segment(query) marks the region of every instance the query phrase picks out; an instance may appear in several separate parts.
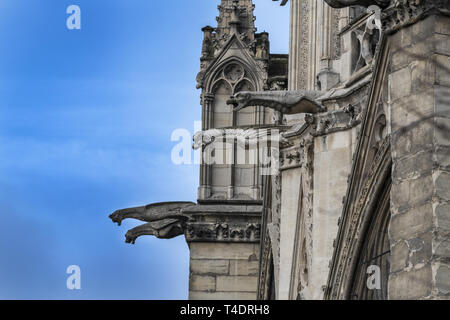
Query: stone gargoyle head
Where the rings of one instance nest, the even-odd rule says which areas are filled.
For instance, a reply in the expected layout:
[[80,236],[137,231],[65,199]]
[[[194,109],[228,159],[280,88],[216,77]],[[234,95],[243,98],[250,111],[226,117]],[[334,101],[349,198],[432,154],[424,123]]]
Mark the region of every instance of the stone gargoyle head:
[[238,111],[248,106],[248,103],[251,98],[251,94],[248,92],[238,92],[228,100],[227,101],[226,103],[234,106],[234,111]]

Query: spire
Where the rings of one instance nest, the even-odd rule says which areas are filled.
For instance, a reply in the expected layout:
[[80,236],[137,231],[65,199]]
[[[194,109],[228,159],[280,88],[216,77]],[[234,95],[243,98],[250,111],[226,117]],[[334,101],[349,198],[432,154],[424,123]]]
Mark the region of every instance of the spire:
[[254,5],[252,0],[221,0],[221,3],[218,7],[219,11],[219,15],[217,18],[218,25],[217,30],[217,35],[219,39],[228,37],[235,33],[247,42],[252,42],[255,37],[256,28],[254,23],[255,19],[254,14]]
[[218,7],[219,15],[216,19],[217,21],[217,27],[206,26],[202,30],[204,34],[201,59],[201,70],[197,77],[197,87],[201,88],[203,84],[204,73],[212,62],[224,48],[232,37],[237,37],[241,42],[245,48],[262,65],[261,68],[266,68],[269,57],[269,46],[268,33],[264,32],[260,34],[256,33],[254,12],[255,6],[252,0],[222,0]]

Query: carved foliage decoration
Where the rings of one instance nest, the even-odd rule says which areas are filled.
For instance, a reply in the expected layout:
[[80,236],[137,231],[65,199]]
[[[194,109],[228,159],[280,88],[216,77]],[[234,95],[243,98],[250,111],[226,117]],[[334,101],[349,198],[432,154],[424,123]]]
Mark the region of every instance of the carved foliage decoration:
[[186,237],[187,241],[204,241],[227,242],[260,242],[261,224],[259,223],[236,224],[224,223],[189,223],[187,227]]

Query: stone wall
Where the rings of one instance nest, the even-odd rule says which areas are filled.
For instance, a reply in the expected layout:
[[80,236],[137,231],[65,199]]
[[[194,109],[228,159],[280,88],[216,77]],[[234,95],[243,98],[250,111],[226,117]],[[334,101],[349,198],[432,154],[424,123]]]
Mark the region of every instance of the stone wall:
[[392,133],[393,181],[391,196],[392,219],[390,226],[391,254],[391,266],[389,282],[389,299],[434,299],[449,298],[450,294],[450,143],[450,18],[442,16],[431,16],[423,20],[402,29],[392,36],[390,40],[391,55],[390,60],[389,85],[391,105]]
[[259,243],[228,243],[206,242],[190,242],[190,267],[189,300],[256,300],[257,283],[259,270]]
[[322,287],[326,285],[329,271],[329,263],[333,253],[333,243],[337,235],[338,227],[338,220],[341,215],[343,206],[342,200],[346,193],[347,189],[347,179],[351,169],[352,156],[356,141],[356,128],[353,129],[315,138],[314,163],[314,179],[313,230],[312,232],[313,240],[312,263],[310,284],[305,293],[306,299],[322,299],[324,292]]
[[276,299],[285,300],[289,299],[289,295],[292,272],[292,268],[294,247],[294,240],[296,239],[297,225],[297,220],[299,217],[299,197],[302,196],[300,191],[301,177],[301,168],[293,168],[282,172],[281,212],[280,227],[280,258],[278,294]]

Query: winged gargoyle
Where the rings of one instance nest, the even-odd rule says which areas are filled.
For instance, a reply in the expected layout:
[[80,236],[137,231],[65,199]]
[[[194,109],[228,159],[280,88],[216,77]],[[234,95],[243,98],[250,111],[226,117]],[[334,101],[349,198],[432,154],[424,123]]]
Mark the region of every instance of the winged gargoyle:
[[[380,7],[386,7],[390,4],[391,0],[324,0],[328,5],[334,8],[342,8],[350,6],[358,5],[366,7],[368,7],[372,5],[376,5]],[[281,5],[283,6],[287,4],[288,0],[281,0],[280,6]],[[275,1],[279,1],[277,0],[272,0]]]
[[117,210],[109,216],[113,222],[118,224],[120,226],[123,220],[131,218],[147,222],[147,223],[134,228],[128,231],[126,235],[126,242],[134,244],[136,239],[140,236],[145,235],[152,235],[162,239],[169,239],[183,234],[189,217],[183,213],[183,209],[197,205],[192,202],[163,202],[161,203],[156,203],[143,206]]
[[297,91],[268,91],[252,92],[246,91],[240,92],[231,97],[226,103],[234,105],[234,111],[238,111],[246,107],[253,106],[262,106],[270,108],[287,115],[291,114],[308,113],[313,114],[326,111],[324,107],[316,100],[323,93],[316,91],[301,90]]

